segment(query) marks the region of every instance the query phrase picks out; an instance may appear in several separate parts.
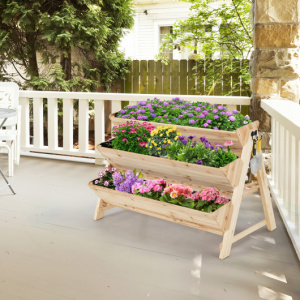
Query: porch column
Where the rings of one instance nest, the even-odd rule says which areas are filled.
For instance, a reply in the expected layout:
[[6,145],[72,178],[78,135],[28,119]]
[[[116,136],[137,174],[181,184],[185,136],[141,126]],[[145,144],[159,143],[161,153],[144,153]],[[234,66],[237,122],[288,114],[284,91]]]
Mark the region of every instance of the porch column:
[[[250,110],[251,118],[260,121],[260,131],[265,132],[270,132],[270,118],[264,110],[260,108],[261,99],[274,99],[290,100],[299,103],[300,93],[300,53],[299,49],[300,41],[300,29],[299,25],[300,17],[300,0],[253,0],[252,11],[252,18],[254,49],[250,63],[250,72],[252,76],[251,87],[252,93],[252,97]],[[268,148],[269,135],[264,133],[263,148]]]

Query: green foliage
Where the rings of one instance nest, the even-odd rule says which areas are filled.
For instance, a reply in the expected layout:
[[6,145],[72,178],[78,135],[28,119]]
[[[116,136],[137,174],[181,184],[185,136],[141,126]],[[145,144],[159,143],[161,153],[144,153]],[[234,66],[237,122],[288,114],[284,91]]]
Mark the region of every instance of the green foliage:
[[[206,81],[206,94],[211,94],[216,84],[222,79],[223,75],[227,74],[240,72],[241,81],[248,86],[250,82],[250,75],[248,71],[248,65],[242,60],[249,59],[252,47],[251,12],[250,14],[252,0],[225,0],[221,1],[205,0],[181,0],[192,3],[190,15],[188,19],[176,22],[173,28],[173,33],[167,35],[164,42],[161,47],[158,57],[167,63],[168,58],[165,54],[170,50],[176,49],[181,50],[187,49],[193,52],[195,59],[205,59]],[[233,92],[239,92],[239,79],[233,82]],[[196,69],[196,76],[200,76]],[[220,56],[223,60],[219,60]]]
[[167,154],[170,159],[184,162],[198,164],[218,168],[223,167],[237,159],[237,155],[233,152],[230,151],[231,147],[224,148],[222,145],[218,145],[213,146],[203,137],[201,138],[201,142],[192,141],[194,136],[189,136],[188,140],[182,136],[180,136],[178,141],[169,146],[166,147]]
[[101,84],[107,91],[114,81],[125,74],[128,62],[124,59],[123,54],[118,52],[118,44],[123,34],[123,30],[132,26],[133,22],[133,12],[131,6],[131,0],[43,0],[23,0],[19,1],[9,0],[4,1],[0,0],[0,69],[4,80],[13,80],[9,73],[3,73],[4,61],[12,64],[15,70],[24,80],[24,87],[47,90],[84,91],[95,91]]

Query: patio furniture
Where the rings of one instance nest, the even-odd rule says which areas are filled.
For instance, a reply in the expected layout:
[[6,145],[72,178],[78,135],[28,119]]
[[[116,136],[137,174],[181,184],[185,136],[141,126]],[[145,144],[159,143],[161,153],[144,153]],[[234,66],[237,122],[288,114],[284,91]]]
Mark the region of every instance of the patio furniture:
[[[14,115],[12,115],[4,120],[2,125],[0,128],[0,147],[11,149],[11,155],[9,155],[9,176],[13,176],[13,162],[15,161],[18,166],[20,158],[20,120],[21,110],[19,104],[19,88],[17,84],[13,83],[0,82],[0,109],[10,109],[15,111]],[[2,128],[5,126],[5,129]]]
[[[6,122],[8,118],[15,117],[13,116],[17,115],[17,111],[13,109],[0,108],[0,120],[4,120],[0,122],[0,139],[5,140],[5,142],[0,142],[0,147],[4,147],[8,149],[9,172],[9,176],[13,176],[13,167],[14,141],[16,140],[17,134],[17,130],[4,130],[2,129]],[[0,168],[0,172],[2,176],[6,183],[6,185],[2,186],[0,189],[1,190],[8,186],[14,195],[15,193],[12,187],[3,173],[1,169]],[[8,142],[9,140],[10,144],[6,142]]]

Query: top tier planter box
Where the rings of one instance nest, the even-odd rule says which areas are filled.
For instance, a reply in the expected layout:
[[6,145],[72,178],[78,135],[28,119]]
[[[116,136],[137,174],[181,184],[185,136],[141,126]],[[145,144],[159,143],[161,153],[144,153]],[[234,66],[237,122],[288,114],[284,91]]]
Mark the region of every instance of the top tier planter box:
[[[223,144],[227,141],[232,140],[233,144],[232,149],[238,156],[240,156],[243,148],[247,141],[248,137],[245,132],[247,132],[258,129],[258,121],[254,122],[239,128],[234,131],[228,131],[200,128],[188,126],[175,125],[180,133],[185,136],[190,135],[195,135],[197,139],[201,137],[205,136],[208,141],[213,145],[215,143]],[[133,121],[128,119],[119,118],[115,116],[116,113],[110,115],[110,119],[115,127],[116,126],[124,124],[128,121]],[[153,122],[148,122],[154,125],[153,126],[157,127],[166,125],[170,125],[169,124]],[[133,120],[138,123],[142,123],[146,121],[144,121]]]

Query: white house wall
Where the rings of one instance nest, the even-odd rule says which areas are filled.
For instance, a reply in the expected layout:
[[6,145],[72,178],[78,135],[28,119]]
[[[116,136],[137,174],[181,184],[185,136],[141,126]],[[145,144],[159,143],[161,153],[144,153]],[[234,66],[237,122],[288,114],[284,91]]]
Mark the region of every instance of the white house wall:
[[[130,32],[126,34],[122,41],[120,48],[125,54],[127,58],[142,60],[142,59],[149,60],[155,59],[156,54],[158,53],[159,45],[159,28],[162,26],[173,26],[176,20],[183,20],[187,18],[189,14],[190,3],[179,1],[157,1],[157,3],[153,3],[153,1],[140,1],[141,4],[136,3],[135,9],[136,13],[134,27]],[[187,58],[188,54],[181,54],[177,51],[173,52],[174,59]],[[147,14],[144,12],[147,11]]]

